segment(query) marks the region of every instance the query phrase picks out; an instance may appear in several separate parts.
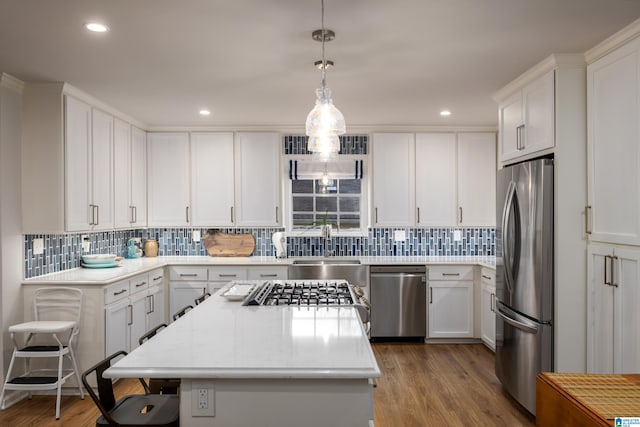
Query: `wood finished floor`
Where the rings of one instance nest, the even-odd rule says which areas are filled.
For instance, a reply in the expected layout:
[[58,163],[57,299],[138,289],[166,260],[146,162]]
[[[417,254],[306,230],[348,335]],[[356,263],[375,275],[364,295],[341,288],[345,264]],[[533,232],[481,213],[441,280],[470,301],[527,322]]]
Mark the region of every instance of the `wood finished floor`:
[[[493,372],[493,354],[481,344],[463,345],[427,345],[416,343],[374,343],[373,349],[383,375],[374,391],[375,427],[470,426],[535,426],[535,419],[518,407],[502,392],[500,384]],[[24,400],[0,413],[0,426],[77,427],[94,426],[98,411],[88,396],[83,401],[76,397],[63,397],[61,405],[61,420],[55,421],[55,396],[35,396],[31,401]],[[122,380],[116,384],[116,395],[142,392],[138,380]],[[305,427],[303,423],[295,427]]]

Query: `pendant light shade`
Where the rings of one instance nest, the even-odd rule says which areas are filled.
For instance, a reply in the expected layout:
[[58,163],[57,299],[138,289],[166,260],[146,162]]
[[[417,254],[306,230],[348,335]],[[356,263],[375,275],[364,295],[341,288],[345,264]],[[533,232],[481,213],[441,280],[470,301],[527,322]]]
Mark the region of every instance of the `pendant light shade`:
[[327,86],[316,89],[317,100],[314,107],[307,117],[306,122],[306,134],[311,137],[319,137],[333,135],[340,135],[346,133],[346,126],[344,116],[334,105],[331,98],[331,91]]
[[326,85],[326,64],[334,62],[325,60],[325,41],[330,41],[334,39],[335,35],[333,31],[324,29],[324,0],[321,0],[322,10],[322,26],[321,30],[316,30],[312,35],[315,40],[322,42],[322,59],[321,63],[322,81],[321,87],[316,89],[316,99],[315,106],[308,115],[306,121],[306,133],[309,137],[308,146],[308,150],[313,153],[318,153],[323,157],[327,158],[338,153],[340,149],[339,135],[346,133],[346,126],[343,114],[335,107],[331,98],[331,91]]

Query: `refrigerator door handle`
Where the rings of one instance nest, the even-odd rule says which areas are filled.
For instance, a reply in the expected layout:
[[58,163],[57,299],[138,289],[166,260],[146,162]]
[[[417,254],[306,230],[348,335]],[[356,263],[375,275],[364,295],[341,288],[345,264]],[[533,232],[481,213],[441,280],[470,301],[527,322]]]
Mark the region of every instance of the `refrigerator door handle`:
[[525,321],[520,321],[515,319],[511,317],[507,311],[511,311],[505,309],[502,303],[498,302],[496,314],[501,318],[507,323],[519,329],[532,334],[537,334],[539,330],[535,325]]
[[[518,203],[516,192],[516,185],[512,180],[508,187],[507,194],[503,210],[502,219],[503,217],[502,230],[503,258],[503,263],[505,270],[505,282],[510,293],[513,293],[513,284],[517,275],[520,252],[520,227]],[[508,231],[512,220],[511,215],[512,210],[515,214],[513,220],[515,220],[514,252],[512,255],[508,242],[509,240]],[[513,265],[508,261],[513,258]]]

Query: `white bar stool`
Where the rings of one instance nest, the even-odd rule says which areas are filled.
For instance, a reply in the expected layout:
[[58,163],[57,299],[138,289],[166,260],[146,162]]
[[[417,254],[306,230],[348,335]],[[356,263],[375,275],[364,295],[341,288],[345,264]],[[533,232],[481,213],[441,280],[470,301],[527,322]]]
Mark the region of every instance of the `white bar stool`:
[[[56,419],[60,419],[60,410],[61,390],[62,386],[68,378],[75,376],[82,400],[84,393],[72,345],[74,338],[79,334],[79,322],[82,304],[82,293],[81,289],[62,287],[37,288],[34,295],[34,321],[9,326],[9,332],[14,345],[14,349],[0,398],[0,409],[5,409],[5,394],[7,390],[29,391],[29,399],[32,395],[31,391],[57,390],[56,409]],[[57,358],[57,369],[49,368],[31,369],[30,363],[32,358]],[[25,374],[11,378],[17,357],[25,359]],[[63,369],[63,362],[65,355],[71,362],[72,366],[68,369]],[[26,335],[23,346],[18,345],[17,335]],[[38,337],[36,342],[31,343],[34,337]]]

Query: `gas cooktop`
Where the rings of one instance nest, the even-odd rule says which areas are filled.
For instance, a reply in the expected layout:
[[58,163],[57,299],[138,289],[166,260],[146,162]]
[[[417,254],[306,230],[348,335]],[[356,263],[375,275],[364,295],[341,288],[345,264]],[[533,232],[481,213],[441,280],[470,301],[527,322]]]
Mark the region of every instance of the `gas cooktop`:
[[350,285],[345,280],[294,280],[296,281],[287,280],[285,281],[267,281],[255,288],[243,301],[243,305],[247,306],[258,305],[288,305],[311,306],[329,306],[354,305],[356,298]]

